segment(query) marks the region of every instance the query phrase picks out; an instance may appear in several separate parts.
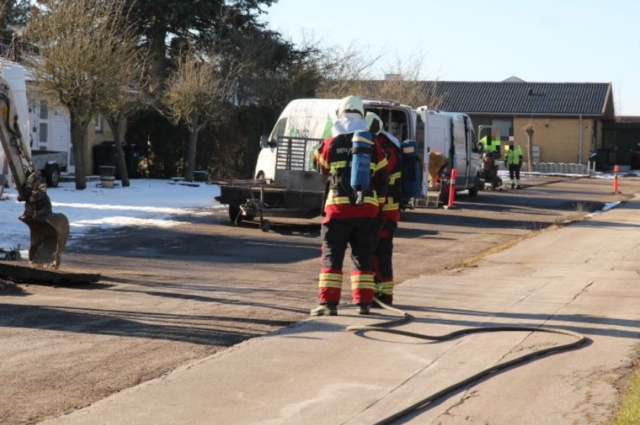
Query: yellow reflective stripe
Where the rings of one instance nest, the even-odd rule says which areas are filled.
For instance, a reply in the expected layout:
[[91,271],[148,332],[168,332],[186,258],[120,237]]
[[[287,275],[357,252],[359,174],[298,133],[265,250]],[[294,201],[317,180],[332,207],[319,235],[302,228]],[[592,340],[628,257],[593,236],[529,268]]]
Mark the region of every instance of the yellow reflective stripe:
[[355,142],[363,142],[372,145],[375,143],[359,134],[355,134],[352,138],[352,141]]
[[341,289],[342,285],[343,275],[334,273],[319,273],[319,288],[336,288]]
[[319,278],[322,280],[332,280],[341,281],[343,280],[343,276],[342,274],[328,273],[320,273]]
[[396,172],[398,173],[391,174],[389,178],[389,181],[392,186],[398,178],[399,179],[401,176],[401,172]]
[[382,197],[384,198],[378,198],[379,205],[380,204],[386,202],[386,197]]
[[336,288],[341,289],[342,287],[342,282],[326,281],[319,281],[319,288]]
[[378,162],[376,167],[375,170],[377,171],[384,168],[388,166],[388,162],[386,158],[385,157],[382,161]]
[[388,203],[390,204],[386,204],[383,208],[383,211],[389,211],[398,210],[399,208],[399,203]]
[[374,279],[373,275],[351,275],[351,289],[374,289]]
[[331,163],[331,169],[334,169],[343,168],[347,166],[347,161],[335,161]]
[[377,293],[380,293],[386,295],[393,295],[394,284],[393,281],[389,281],[391,282],[377,282],[374,284],[374,288]]
[[[350,197],[346,196],[336,196],[333,191],[330,191],[326,201],[325,205],[336,205],[347,204],[351,203]],[[373,196],[364,196],[363,203],[373,204],[371,205],[379,206],[379,204],[376,192],[374,190]]]
[[[328,197],[326,204],[324,205],[339,205],[350,204],[351,200],[347,197],[337,197],[329,199]],[[373,205],[377,207],[379,206],[379,202],[375,198],[365,197],[363,201],[363,203]]]
[[327,163],[321,155],[320,155],[317,150],[314,154],[314,159],[316,159],[323,167],[328,169],[329,167],[328,163]]
[[327,199],[327,201],[326,205],[340,205],[349,204],[352,202],[347,198],[341,197],[339,198]]
[[355,275],[355,274],[350,276],[352,282],[373,282],[374,280],[374,276],[369,274]]

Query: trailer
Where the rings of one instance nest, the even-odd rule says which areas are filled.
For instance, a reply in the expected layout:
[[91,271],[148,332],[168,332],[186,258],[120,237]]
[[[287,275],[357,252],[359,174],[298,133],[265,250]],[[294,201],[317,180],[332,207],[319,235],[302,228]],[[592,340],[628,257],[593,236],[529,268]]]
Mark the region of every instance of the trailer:
[[276,167],[273,181],[264,179],[256,180],[232,180],[220,182],[216,182],[220,187],[220,195],[215,198],[218,202],[228,205],[229,219],[236,225],[245,220],[250,221],[258,218],[261,230],[267,232],[270,228],[270,221],[264,217],[314,218],[322,215],[327,178],[312,169],[312,158],[314,152],[324,139],[297,137],[278,137],[277,142]]
[[[30,153],[34,169],[38,170],[44,178],[48,188],[54,188],[59,186],[61,172],[68,170],[68,154],[64,152],[34,150]],[[4,187],[10,182],[9,175],[9,170],[4,152],[0,149],[0,197],[2,195]]]
[[34,168],[41,172],[42,175],[45,179],[47,186],[53,188],[59,185],[61,171],[67,171],[68,165],[68,156],[67,152],[34,150],[31,152]]

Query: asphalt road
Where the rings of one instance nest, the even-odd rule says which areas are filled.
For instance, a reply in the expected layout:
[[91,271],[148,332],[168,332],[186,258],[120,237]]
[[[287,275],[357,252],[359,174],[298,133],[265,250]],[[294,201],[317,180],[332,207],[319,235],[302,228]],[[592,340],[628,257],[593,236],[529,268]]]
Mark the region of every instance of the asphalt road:
[[[277,330],[304,318],[315,304],[319,266],[319,221],[272,221],[272,231],[263,234],[254,222],[232,227],[224,209],[218,209],[208,217],[192,217],[190,223],[168,229],[125,228],[95,232],[72,243],[63,259],[63,268],[102,273],[99,284],[71,287],[55,287],[20,284],[21,292],[0,295],[0,383],[0,424],[33,423],[84,407],[115,392],[168,373],[178,367],[227,348],[239,342]],[[473,259],[587,212],[601,208],[604,203],[624,199],[640,191],[640,179],[621,179],[622,194],[612,194],[612,181],[545,177],[536,179],[522,193],[482,192],[475,199],[461,193],[453,210],[415,210],[406,212],[396,239],[395,261],[397,282],[462,265],[473,266]]]

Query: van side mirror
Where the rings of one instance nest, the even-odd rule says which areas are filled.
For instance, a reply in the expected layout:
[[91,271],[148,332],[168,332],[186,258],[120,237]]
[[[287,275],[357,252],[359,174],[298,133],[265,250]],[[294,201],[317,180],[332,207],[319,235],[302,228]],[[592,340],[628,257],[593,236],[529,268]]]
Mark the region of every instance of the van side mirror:
[[270,145],[269,140],[267,135],[261,135],[260,138],[260,144],[261,148],[265,149],[270,147]]

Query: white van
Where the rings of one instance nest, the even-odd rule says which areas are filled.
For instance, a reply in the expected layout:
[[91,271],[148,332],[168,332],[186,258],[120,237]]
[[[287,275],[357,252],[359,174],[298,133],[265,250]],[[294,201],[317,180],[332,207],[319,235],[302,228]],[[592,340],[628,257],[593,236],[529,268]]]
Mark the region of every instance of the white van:
[[[438,151],[452,161],[457,173],[455,185],[457,191],[468,190],[470,196],[475,196],[484,184],[481,178],[481,157],[477,148],[477,141],[471,120],[468,115],[461,113],[431,110],[424,106],[417,109],[419,119],[418,142],[420,146],[423,169],[428,168],[428,156],[424,152]],[[423,180],[423,189],[422,196],[426,196],[426,176]]]
[[[261,138],[261,149],[256,166],[254,175],[257,180],[275,181],[278,140],[287,137],[296,137],[308,139],[324,139],[331,136],[331,129],[337,118],[337,109],[340,103],[340,99],[300,99],[290,102],[282,112],[269,136]],[[374,112],[384,121],[386,129],[400,140],[414,139],[416,130],[416,112],[409,106],[386,100],[362,100],[366,111]],[[305,171],[312,171],[310,158],[319,144],[309,145],[305,167]]]

